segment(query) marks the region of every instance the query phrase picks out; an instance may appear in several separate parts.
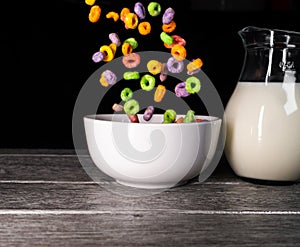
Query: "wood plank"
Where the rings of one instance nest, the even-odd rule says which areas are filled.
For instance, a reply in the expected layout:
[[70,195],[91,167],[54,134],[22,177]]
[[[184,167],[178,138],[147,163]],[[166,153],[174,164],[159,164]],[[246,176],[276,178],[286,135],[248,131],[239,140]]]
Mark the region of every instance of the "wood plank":
[[[20,151],[22,153],[6,152],[3,149],[0,155],[0,181],[18,181],[16,180],[25,181],[92,181],[83,168],[77,156],[72,150],[66,150],[61,153],[56,154],[53,150],[44,150],[44,153],[38,150],[34,150],[30,152]],[[239,178],[235,176],[231,169],[228,166],[225,159],[222,159],[219,165],[211,177],[209,181],[234,181],[239,182]],[[94,164],[88,155],[79,157],[81,160],[92,167],[97,170],[94,165]]]
[[140,212],[132,211],[125,214],[109,214],[109,213],[89,215],[58,215],[54,214],[26,215],[2,215],[0,219],[0,245],[3,246],[184,246],[279,246],[299,246],[300,240],[300,230],[299,219],[291,215],[216,215],[194,214],[175,214],[171,212],[165,211],[160,214],[156,214],[156,212]]
[[271,186],[255,185],[246,183],[236,184],[229,184],[211,183],[210,182],[199,184],[195,183],[163,191],[160,191],[155,194],[147,194],[142,190],[128,190],[123,186],[119,186],[115,183],[90,184],[76,184],[68,183],[50,184],[0,183],[0,209],[4,210],[9,209],[51,209],[98,210],[114,210],[118,212],[124,210],[151,210],[154,212],[157,210],[209,210],[258,211],[300,211],[300,185],[286,186]]

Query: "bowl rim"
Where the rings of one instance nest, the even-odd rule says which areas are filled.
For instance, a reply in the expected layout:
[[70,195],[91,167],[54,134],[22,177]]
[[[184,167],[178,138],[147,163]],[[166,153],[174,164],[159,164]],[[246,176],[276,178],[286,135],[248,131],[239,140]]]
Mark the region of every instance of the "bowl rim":
[[[157,126],[182,126],[201,125],[205,125],[215,123],[222,121],[222,119],[218,117],[214,116],[204,115],[195,115],[196,118],[205,118],[209,119],[209,121],[197,122],[183,123],[177,124],[179,123],[169,123],[167,124],[159,122],[139,122],[138,125]],[[86,120],[94,121],[99,122],[109,122],[117,124],[135,124],[136,126],[136,123],[121,121],[113,121],[105,119],[101,119],[101,117],[112,117],[115,115],[128,115],[124,113],[116,113],[114,114],[88,114],[83,117],[85,121]],[[177,117],[183,117],[186,115],[184,114],[178,114]],[[142,119],[143,114],[137,114],[140,120],[141,117]],[[163,114],[154,114],[155,116],[159,116],[163,117]]]

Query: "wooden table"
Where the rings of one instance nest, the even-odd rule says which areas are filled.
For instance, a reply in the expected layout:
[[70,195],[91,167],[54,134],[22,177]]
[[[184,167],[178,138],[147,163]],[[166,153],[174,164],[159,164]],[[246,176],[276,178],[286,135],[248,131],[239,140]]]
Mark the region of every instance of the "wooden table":
[[120,195],[109,190],[116,182],[110,181],[97,184],[86,174],[73,150],[0,150],[0,246],[167,246],[300,246],[300,184],[278,185],[264,185],[245,181],[235,176],[224,157],[210,178],[203,183],[199,183],[195,180],[183,186],[166,190],[152,195],[136,197]]

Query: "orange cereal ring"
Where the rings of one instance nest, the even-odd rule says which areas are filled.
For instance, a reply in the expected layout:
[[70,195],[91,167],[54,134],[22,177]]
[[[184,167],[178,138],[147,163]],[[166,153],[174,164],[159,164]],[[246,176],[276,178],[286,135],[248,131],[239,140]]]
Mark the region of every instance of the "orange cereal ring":
[[112,60],[114,57],[114,53],[112,49],[110,49],[112,48],[106,45],[104,45],[100,47],[100,52],[102,52],[104,56],[103,60],[104,62],[108,62]]
[[128,55],[128,54],[132,53],[132,45],[131,47],[130,43],[126,42],[124,42],[122,46],[122,52],[124,56]]
[[142,35],[146,35],[150,33],[151,31],[151,24],[148,22],[141,22],[138,26],[139,33]]
[[113,52],[114,56],[115,54],[117,49],[117,45],[115,43],[111,43],[109,46]]
[[127,8],[123,8],[121,11],[120,16],[120,18],[123,22],[124,20],[126,16],[126,15],[130,13],[130,10]]
[[131,29],[135,29],[137,27],[138,23],[138,18],[136,14],[134,13],[130,13],[126,14],[124,21],[125,24],[127,28]]
[[199,58],[198,58],[194,60],[187,65],[187,67],[188,73],[192,73],[195,72],[200,69],[203,65],[203,63],[201,59]]
[[154,101],[157,102],[161,102],[166,92],[166,87],[162,85],[158,85],[155,92],[154,97]]
[[176,29],[176,25],[175,21],[172,20],[169,24],[163,24],[162,26],[162,30],[167,33],[171,33],[172,32]]
[[119,14],[115,12],[112,11],[106,14],[106,18],[109,18],[107,19],[112,18],[114,18],[112,19],[116,22],[119,18]]
[[185,59],[186,57],[186,49],[181,45],[175,44],[171,49],[171,54],[176,60],[181,61]]
[[90,10],[89,15],[88,17],[90,22],[94,23],[98,21],[100,17],[101,13],[101,8],[97,5],[93,5],[95,6],[92,6]]

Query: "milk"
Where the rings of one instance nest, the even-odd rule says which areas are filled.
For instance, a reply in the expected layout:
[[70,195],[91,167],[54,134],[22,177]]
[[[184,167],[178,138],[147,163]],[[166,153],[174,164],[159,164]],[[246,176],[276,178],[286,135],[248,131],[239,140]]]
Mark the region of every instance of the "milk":
[[259,179],[281,181],[294,181],[300,179],[300,89],[300,83],[289,82],[279,83],[275,83],[239,82],[234,92],[229,101],[225,110],[225,122],[227,126],[227,132],[225,152],[228,161],[237,175],[244,177]]

